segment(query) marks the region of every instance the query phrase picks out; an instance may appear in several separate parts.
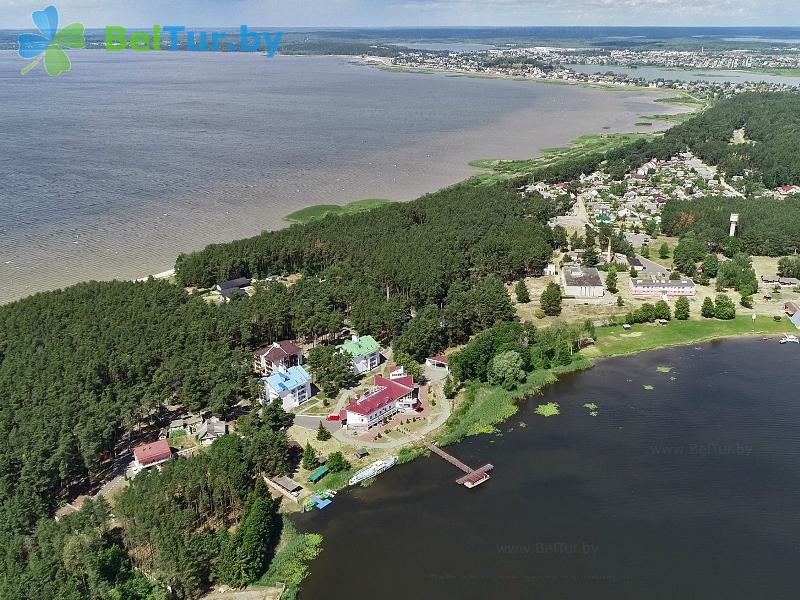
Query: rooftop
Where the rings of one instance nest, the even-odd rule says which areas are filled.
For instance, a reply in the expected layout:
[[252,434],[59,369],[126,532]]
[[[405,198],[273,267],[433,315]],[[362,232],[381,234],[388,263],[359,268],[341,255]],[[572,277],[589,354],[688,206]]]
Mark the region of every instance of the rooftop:
[[354,357],[366,356],[380,350],[380,346],[371,335],[361,336],[362,337],[355,336],[350,340],[344,342],[344,343],[338,348],[347,352]]
[[260,348],[255,351],[255,356],[265,356],[268,361],[272,362],[276,362],[292,355],[302,353],[302,349],[289,341],[281,341]]
[[286,372],[276,372],[267,377],[262,378],[262,382],[278,392],[289,391],[305,385],[311,381],[311,377],[303,367],[297,366],[293,366],[286,370]]
[[241,277],[235,279],[229,280],[218,284],[220,290],[226,290],[236,288],[241,288],[249,286],[251,283],[251,278]]
[[172,455],[172,451],[166,440],[160,440],[155,442],[138,446],[133,449],[134,456],[137,462],[142,465],[146,465],[170,458]]
[[572,266],[574,267],[565,267],[562,271],[566,286],[604,286],[598,271],[594,268],[587,268]]
[[353,401],[347,406],[346,410],[363,416],[367,416],[407,395],[415,389],[412,376],[406,376],[392,380],[379,376],[375,376],[374,381],[374,388],[363,397]]
[[694,287],[694,282],[690,279],[671,280],[667,279],[636,279],[631,282],[638,287],[683,287],[690,286]]

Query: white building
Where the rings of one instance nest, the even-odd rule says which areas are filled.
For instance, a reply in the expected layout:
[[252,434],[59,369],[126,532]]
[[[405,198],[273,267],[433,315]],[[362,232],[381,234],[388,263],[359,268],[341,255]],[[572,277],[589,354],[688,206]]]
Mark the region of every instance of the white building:
[[416,409],[419,405],[417,388],[414,384],[412,377],[404,374],[402,368],[390,374],[390,379],[375,375],[374,385],[368,392],[352,401],[346,408],[346,426],[348,430],[362,433],[399,412],[410,412]]
[[359,337],[354,334],[351,339],[345,342],[337,348],[341,352],[348,352],[352,357],[353,371],[355,375],[360,375],[378,367],[380,363],[380,347],[373,337],[368,335]]
[[311,377],[303,367],[293,366],[284,371],[277,371],[268,376],[261,379],[263,386],[261,398],[264,403],[271,402],[277,398],[281,399],[282,405],[285,410],[297,407],[311,398]]
[[630,291],[632,295],[638,296],[661,297],[670,297],[683,296],[692,297],[696,295],[695,283],[690,279],[686,278],[678,280],[660,279],[656,278],[651,280],[643,279],[631,279],[630,284]]
[[596,268],[586,268],[578,266],[564,266],[561,272],[561,281],[565,295],[580,299],[599,298],[604,296],[605,288],[602,280]]

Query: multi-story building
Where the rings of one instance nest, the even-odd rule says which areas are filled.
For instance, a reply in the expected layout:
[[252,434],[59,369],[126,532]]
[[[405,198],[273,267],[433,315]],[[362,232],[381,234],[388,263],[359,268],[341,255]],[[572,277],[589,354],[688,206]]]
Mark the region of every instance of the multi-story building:
[[261,396],[262,402],[267,403],[279,398],[285,410],[297,407],[311,398],[311,377],[302,366],[293,366],[283,371],[275,371],[270,375],[261,379],[263,386]]

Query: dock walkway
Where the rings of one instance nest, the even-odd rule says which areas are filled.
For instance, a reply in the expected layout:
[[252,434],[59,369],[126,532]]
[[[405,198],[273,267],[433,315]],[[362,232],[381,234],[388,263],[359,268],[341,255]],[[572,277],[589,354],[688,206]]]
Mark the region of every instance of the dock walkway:
[[421,439],[422,443],[430,450],[466,474],[455,481],[457,484],[462,485],[470,489],[487,481],[490,477],[488,472],[494,469],[493,465],[489,463],[477,469],[472,468],[426,439]]

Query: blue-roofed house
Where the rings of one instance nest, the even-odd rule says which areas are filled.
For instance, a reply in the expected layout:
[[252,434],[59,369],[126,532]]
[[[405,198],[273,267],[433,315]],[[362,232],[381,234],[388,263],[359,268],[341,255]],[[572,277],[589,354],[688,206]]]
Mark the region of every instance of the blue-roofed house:
[[282,406],[286,410],[299,406],[311,398],[311,376],[302,366],[293,366],[284,371],[276,371],[267,377],[261,379],[263,386],[261,397],[263,403],[270,402],[277,398],[281,398]]

